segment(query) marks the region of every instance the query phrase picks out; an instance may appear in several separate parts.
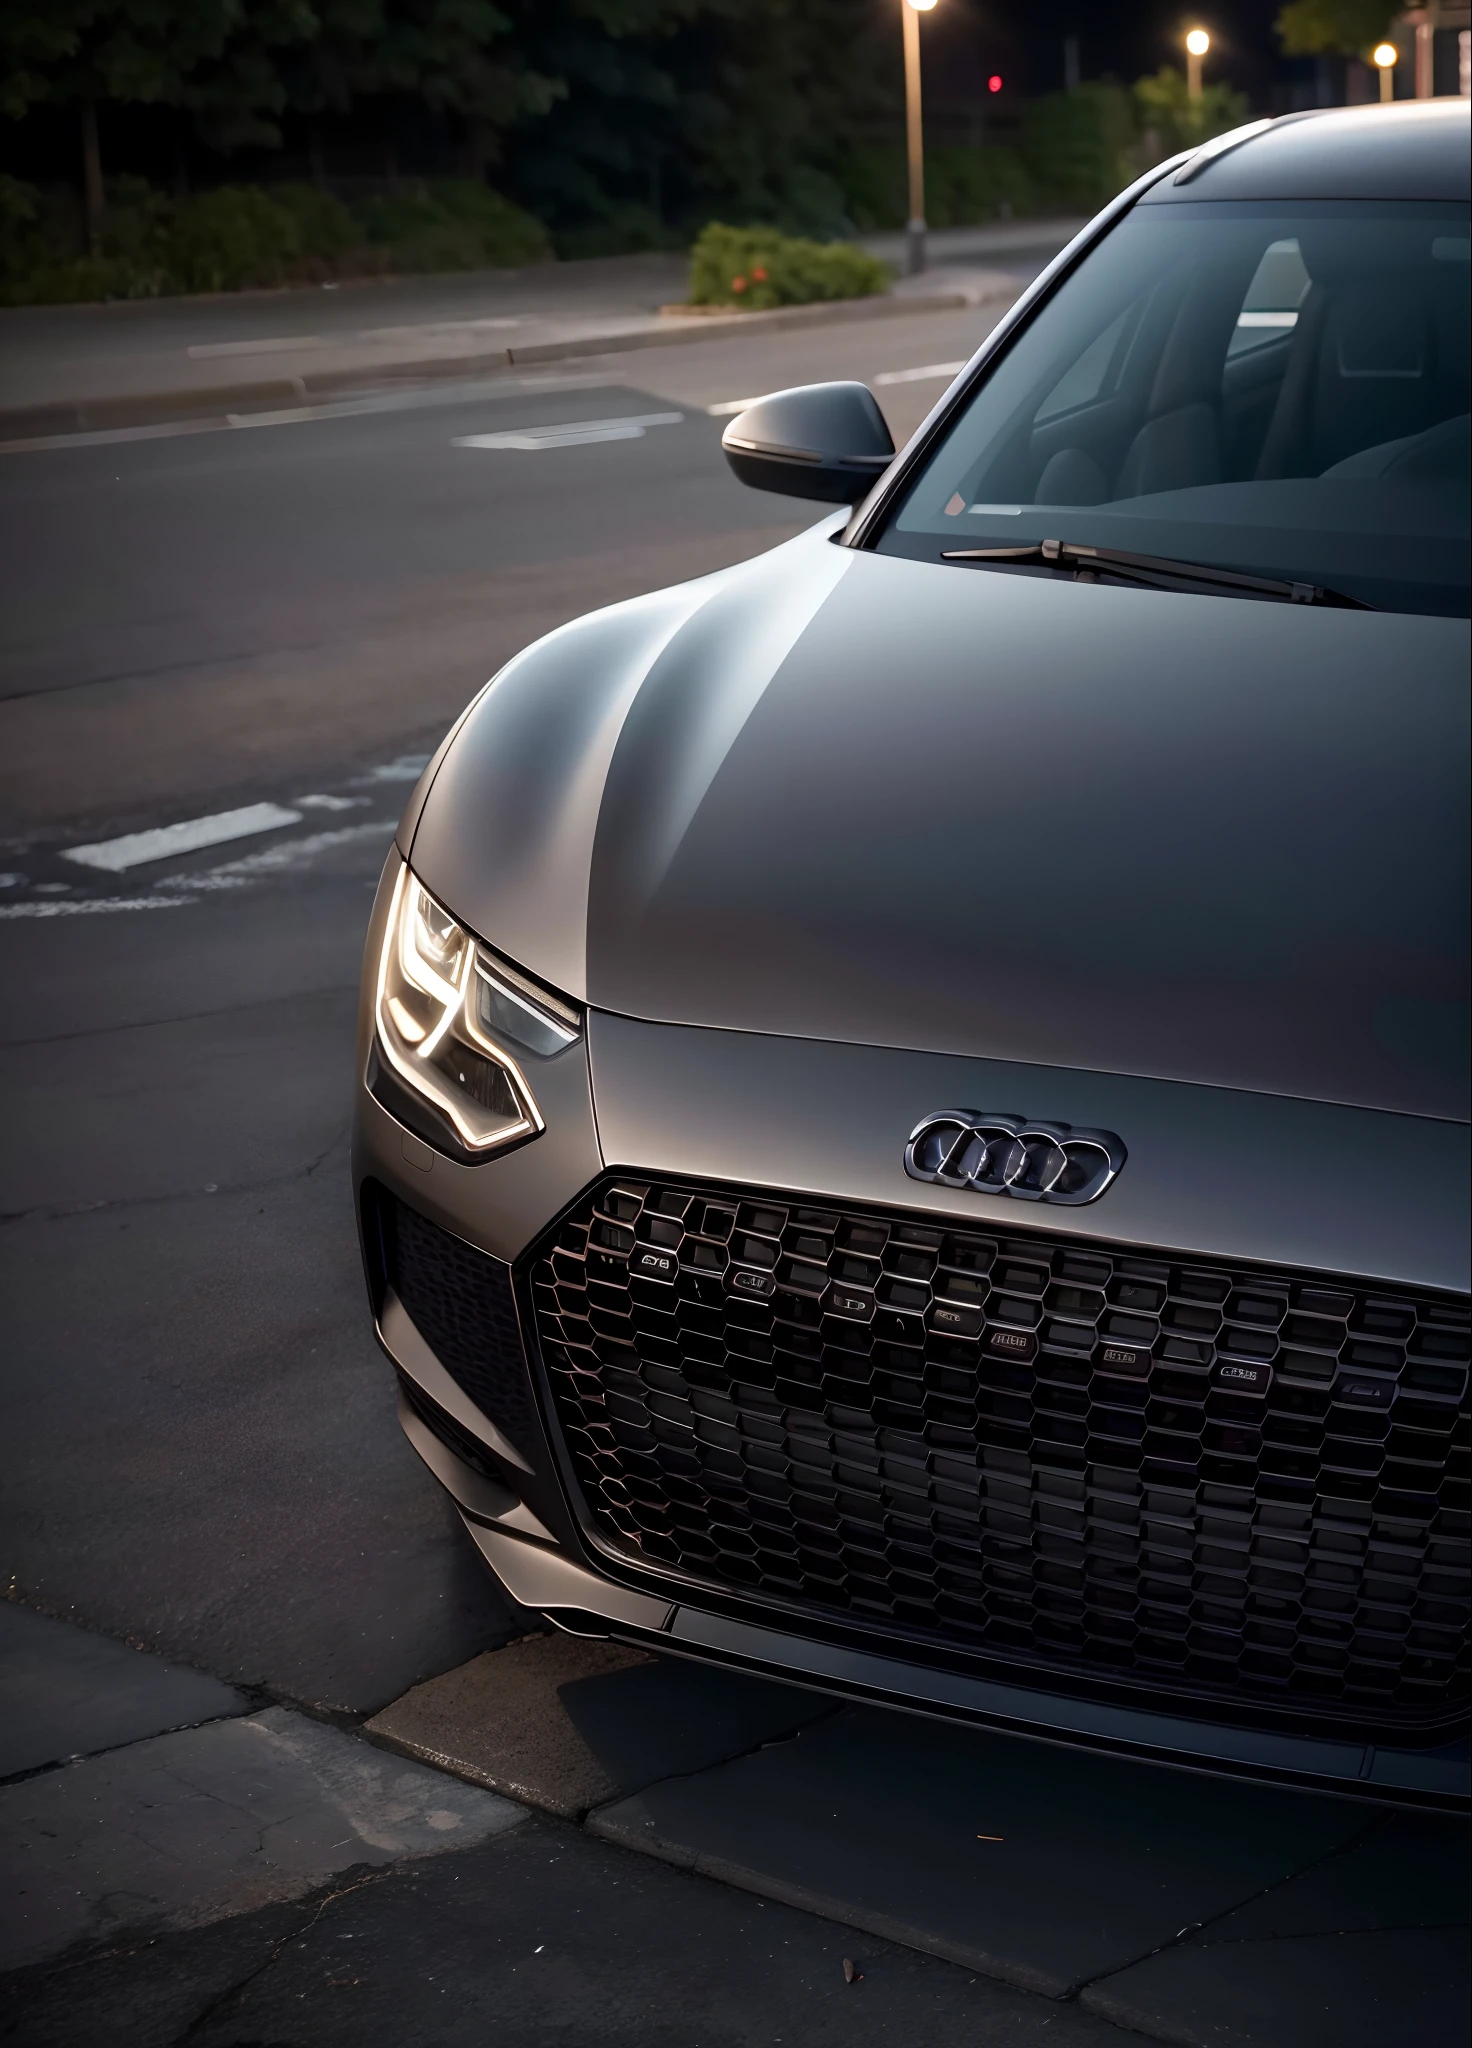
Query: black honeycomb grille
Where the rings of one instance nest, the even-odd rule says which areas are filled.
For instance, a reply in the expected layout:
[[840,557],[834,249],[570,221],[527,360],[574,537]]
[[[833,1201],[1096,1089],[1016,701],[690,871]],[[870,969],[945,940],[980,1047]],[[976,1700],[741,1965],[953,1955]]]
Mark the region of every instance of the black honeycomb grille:
[[1016,1239],[893,1215],[812,1208],[757,1195],[619,1177],[588,1195],[529,1265],[534,1311],[557,1416],[593,1528],[612,1547],[705,1584],[1085,1677],[1091,1673],[1257,1708],[1272,1704],[1394,1723],[1441,1716],[1469,1692],[1469,1319],[1465,1302],[1245,1267],[1138,1256],[1043,1231]]
[[509,1266],[482,1253],[384,1192],[376,1200],[385,1277],[436,1357],[466,1393],[524,1456],[533,1456],[538,1439]]

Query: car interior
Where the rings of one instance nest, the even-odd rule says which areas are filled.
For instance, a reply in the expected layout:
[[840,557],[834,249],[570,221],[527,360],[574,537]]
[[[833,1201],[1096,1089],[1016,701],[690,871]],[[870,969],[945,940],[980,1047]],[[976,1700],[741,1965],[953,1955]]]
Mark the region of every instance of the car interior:
[[1465,483],[1469,451],[1468,239],[1394,224],[1355,225],[1342,221],[1302,223],[1294,236],[1255,237],[1202,235],[1197,253],[1150,279],[1100,325],[1085,330],[1060,376],[1055,355],[1044,390],[1022,404],[957,487],[965,503],[1086,506],[1219,485],[1324,477]]

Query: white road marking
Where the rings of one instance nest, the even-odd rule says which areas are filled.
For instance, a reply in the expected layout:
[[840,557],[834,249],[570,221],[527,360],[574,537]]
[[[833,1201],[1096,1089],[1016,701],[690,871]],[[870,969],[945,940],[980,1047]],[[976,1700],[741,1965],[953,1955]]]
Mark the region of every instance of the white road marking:
[[354,779],[357,784],[378,784],[417,781],[433,756],[427,754],[411,754],[398,757],[390,762],[376,765],[365,774]]
[[102,429],[57,435],[32,436],[0,443],[0,454],[14,454],[111,445],[228,430],[229,422],[224,419],[197,419],[186,421],[157,423],[125,428]]
[[355,331],[338,336],[308,335],[254,338],[188,345],[186,353],[192,359],[212,359],[273,354],[363,343],[378,344],[431,339],[439,335],[473,333],[484,330],[501,330],[527,324],[523,316],[439,321]]
[[266,354],[331,346],[328,336],[307,335],[305,336],[263,338],[190,345],[185,352],[191,359],[207,359]]
[[647,428],[681,423],[685,416],[679,411],[592,421],[564,422],[479,435],[456,437],[451,445],[472,449],[536,451],[608,441],[643,438]]
[[528,324],[528,316],[506,317],[440,321],[359,331],[355,338],[360,341],[379,342],[413,341],[441,334],[470,333],[486,330],[502,330]]
[[82,865],[117,874],[140,865],[301,822],[301,812],[271,803],[261,803],[164,827],[124,835],[111,840],[63,850],[62,857]]
[[877,386],[895,385],[918,381],[949,379],[957,375],[965,366],[964,360],[950,363],[936,364],[876,374],[870,381]]
[[[874,387],[953,377],[965,367],[964,362],[927,365],[908,369],[879,373],[869,380]],[[766,393],[748,397],[718,402],[705,406],[705,412],[712,417],[728,417],[736,415],[761,402]]]
[[156,885],[160,891],[179,891],[188,894],[205,894],[238,888],[256,880],[305,865],[318,855],[368,839],[389,840],[398,826],[397,816],[358,823],[285,841],[196,874],[180,876]]
[[48,899],[44,901],[0,904],[0,921],[49,920],[57,917],[159,910],[184,906],[190,899],[184,896],[160,896],[140,898],[112,898]]
[[369,800],[365,797],[345,797],[328,794],[314,793],[296,797],[291,801],[300,810],[340,811],[360,806]]
[[396,818],[382,818],[281,843],[197,874],[171,877],[155,884],[151,893],[140,897],[71,898],[0,904],[0,921],[94,915],[184,907],[206,895],[239,889],[309,863],[316,855],[370,839],[387,840],[394,833]]
[[[182,420],[23,438],[0,442],[0,455],[113,445],[263,426],[277,426],[459,405],[469,400],[493,399],[528,389],[594,389],[608,386],[608,375],[544,375],[524,377],[480,377],[410,389],[265,412],[204,416]],[[201,402],[207,402],[209,393],[200,393]]]

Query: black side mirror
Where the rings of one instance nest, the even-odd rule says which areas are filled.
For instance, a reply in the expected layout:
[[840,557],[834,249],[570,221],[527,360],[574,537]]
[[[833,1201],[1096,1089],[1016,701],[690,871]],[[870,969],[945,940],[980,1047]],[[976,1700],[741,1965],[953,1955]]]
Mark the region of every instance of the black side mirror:
[[765,396],[729,422],[722,437],[722,448],[737,479],[755,488],[837,504],[851,504],[862,498],[895,456],[894,442],[878,405],[868,387],[858,382],[833,382],[794,388]]

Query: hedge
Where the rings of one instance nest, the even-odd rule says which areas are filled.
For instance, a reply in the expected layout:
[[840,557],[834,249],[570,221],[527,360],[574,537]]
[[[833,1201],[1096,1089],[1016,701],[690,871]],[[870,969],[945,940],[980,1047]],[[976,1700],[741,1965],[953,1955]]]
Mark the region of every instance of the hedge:
[[691,251],[689,304],[760,310],[818,301],[862,297],[883,292],[891,281],[888,266],[845,242],[824,244],[787,235],[768,227],[737,228],[713,221],[702,230]]
[[417,180],[394,192],[348,201],[310,185],[229,186],[175,200],[134,178],[111,181],[103,244],[97,253],[87,252],[79,206],[70,193],[47,193],[0,176],[0,303],[21,304],[149,297],[178,292],[213,292],[365,275],[521,266],[548,259],[553,251],[545,229],[531,215],[475,180]]

